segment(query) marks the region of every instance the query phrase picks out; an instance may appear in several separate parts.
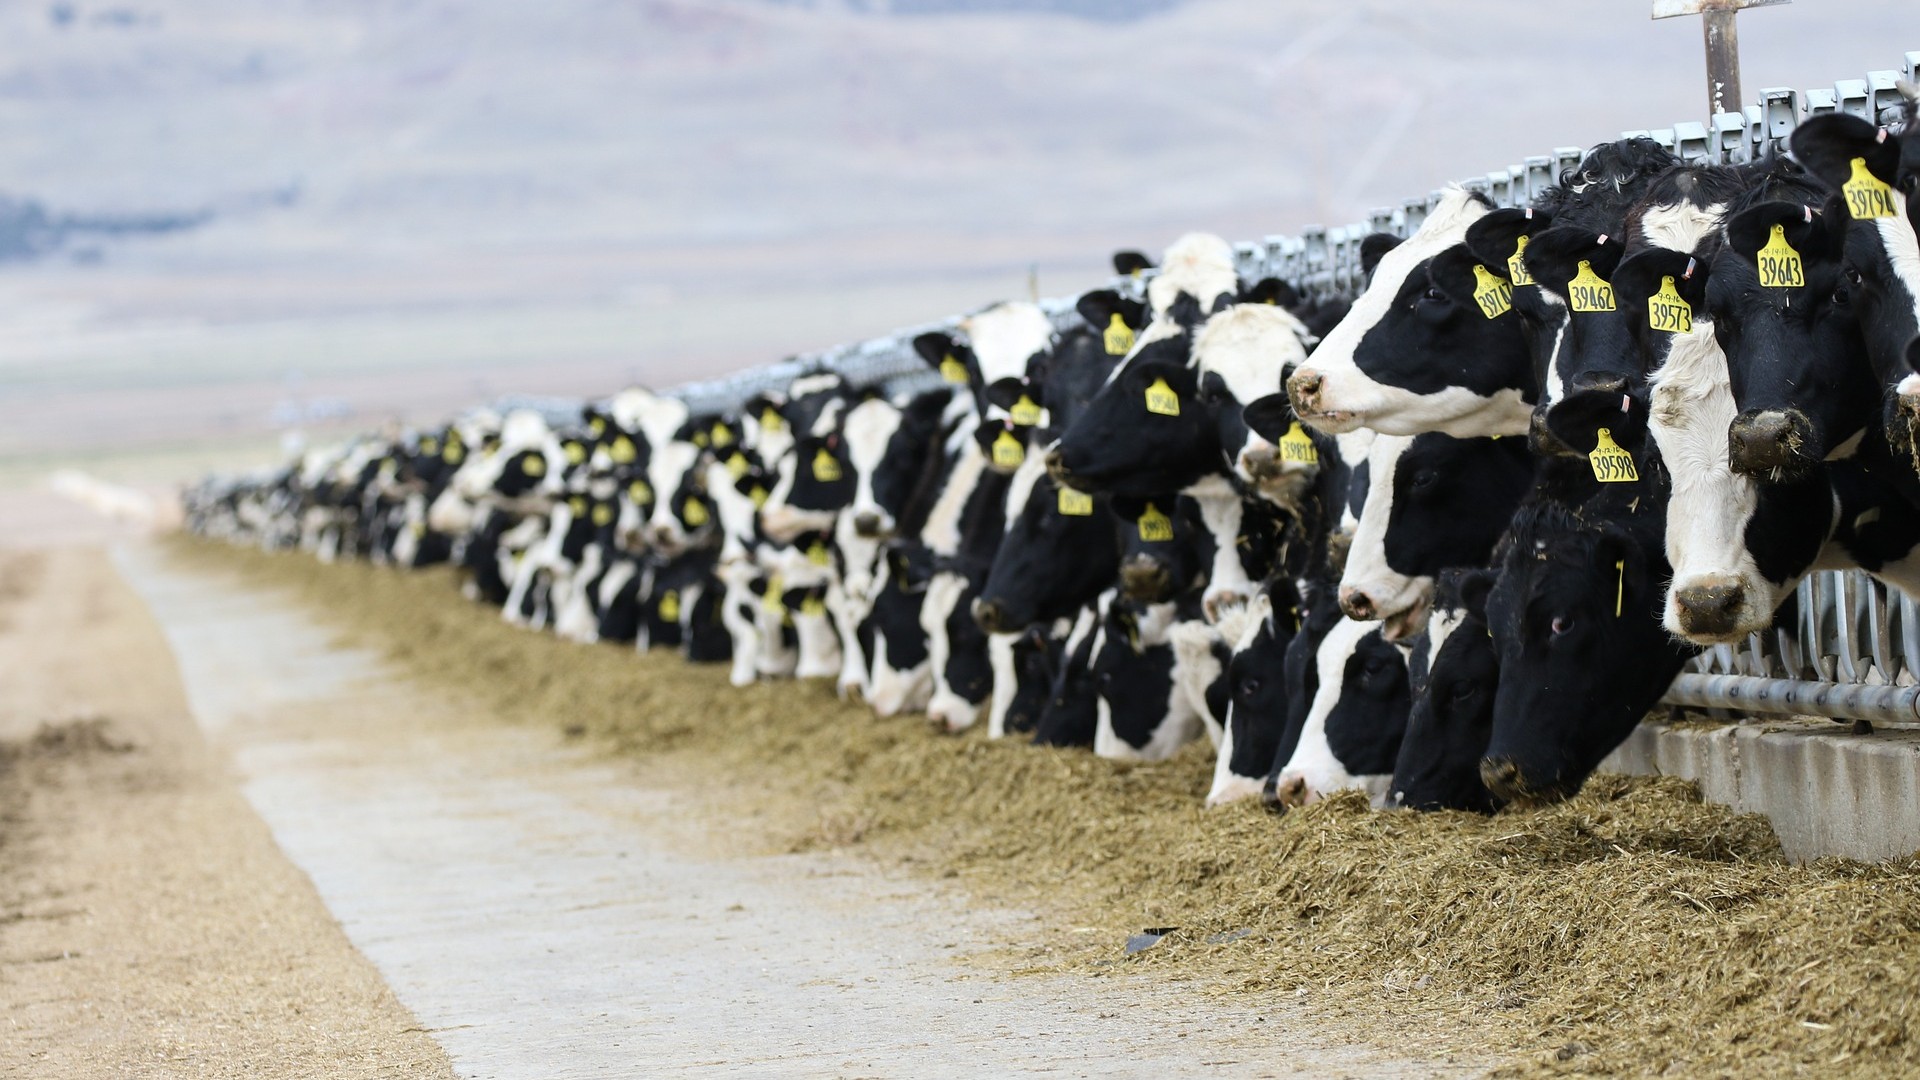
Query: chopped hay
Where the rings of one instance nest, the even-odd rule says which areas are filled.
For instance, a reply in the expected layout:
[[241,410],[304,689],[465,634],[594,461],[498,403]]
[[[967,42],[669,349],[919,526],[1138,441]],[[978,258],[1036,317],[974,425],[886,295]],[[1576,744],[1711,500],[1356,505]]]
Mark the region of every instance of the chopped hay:
[[[938,735],[914,718],[882,721],[815,684],[765,683],[736,691],[720,669],[608,647],[583,648],[506,626],[494,612],[460,599],[447,572],[401,573],[178,542],[180,558],[239,569],[255,580],[291,586],[419,677],[484,699],[503,716],[539,722],[690,776],[731,778],[740,800],[768,799],[792,824],[792,845],[859,845],[959,883],[985,900],[1033,905],[1054,927],[1006,966],[1015,970],[1146,970],[1193,981],[1198,993],[1289,994],[1320,1006],[1335,1031],[1501,1061],[1497,1074],[1913,1074],[1920,1064],[1910,1033],[1920,1021],[1920,869],[1911,858],[1877,866],[1837,860],[1790,866],[1765,820],[1704,803],[1689,782],[1600,775],[1562,805],[1483,816],[1370,811],[1364,798],[1346,794],[1278,818],[1249,805],[1204,810],[1211,755],[1194,746],[1161,766],[1120,766],[1080,752]],[[1175,928],[1154,947],[1127,958],[1121,943],[1144,928]]]

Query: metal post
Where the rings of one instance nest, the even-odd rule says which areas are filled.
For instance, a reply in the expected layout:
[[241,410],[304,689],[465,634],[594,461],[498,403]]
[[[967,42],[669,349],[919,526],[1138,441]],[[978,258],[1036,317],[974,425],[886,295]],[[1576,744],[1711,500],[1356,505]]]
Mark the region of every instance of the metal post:
[[1656,20],[1687,15],[1702,15],[1707,78],[1708,116],[1737,111],[1741,108],[1740,76],[1736,16],[1741,9],[1787,3],[1791,0],[1653,0],[1651,17]]

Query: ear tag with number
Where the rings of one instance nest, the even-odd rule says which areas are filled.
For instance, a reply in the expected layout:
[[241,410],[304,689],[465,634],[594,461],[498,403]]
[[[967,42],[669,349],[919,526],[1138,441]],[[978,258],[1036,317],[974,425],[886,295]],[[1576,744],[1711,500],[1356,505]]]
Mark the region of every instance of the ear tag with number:
[[425,436],[420,441],[419,448],[421,453],[430,456],[439,453],[439,440],[432,436]]
[[645,480],[636,479],[631,482],[628,489],[629,498],[636,504],[643,504],[652,503],[654,496],[651,487]]
[[703,526],[710,520],[708,511],[703,501],[697,498],[690,497],[683,503],[682,517],[688,526],[696,528]]
[[540,453],[530,453],[522,459],[522,470],[525,475],[531,477],[543,477],[547,470],[545,459]]
[[670,622],[677,622],[680,615],[680,604],[677,590],[668,590],[662,594],[658,606],[658,612],[661,619]]
[[1015,424],[1031,427],[1036,426],[1041,422],[1041,407],[1024,391],[1009,409],[1009,416]]
[[1576,276],[1568,283],[1569,305],[1575,312],[1610,312],[1616,309],[1614,294],[1611,284],[1597,276],[1589,260],[1580,260]]
[[693,433],[690,441],[697,447],[704,449],[709,446],[709,437],[707,431],[697,431]]
[[822,598],[810,595],[802,600],[799,613],[804,616],[810,616],[817,617],[826,615],[826,609]]
[[1588,456],[1595,479],[1601,483],[1634,482],[1639,479],[1631,454],[1615,443],[1608,428],[1600,428],[1597,432],[1597,446]]
[[1507,261],[1511,284],[1516,287],[1521,286],[1534,285],[1535,281],[1525,266],[1523,254],[1530,239],[1528,235],[1522,235],[1517,238],[1515,250]]
[[776,614],[784,614],[786,609],[784,605],[782,579],[779,574],[774,574],[768,580],[765,593],[762,599],[762,606],[764,610]]
[[1140,539],[1145,542],[1164,542],[1172,540],[1174,534],[1172,522],[1165,514],[1161,513],[1153,503],[1149,502],[1137,522],[1137,528]]
[[806,555],[810,563],[823,567],[832,565],[831,553],[823,542],[817,540],[806,550]]
[[939,371],[942,377],[946,382],[957,385],[964,385],[970,382],[967,367],[952,355],[947,353],[942,359],[939,365]]
[[449,464],[458,464],[464,460],[464,446],[456,439],[450,439],[441,454],[442,460]]
[[1066,487],[1059,487],[1057,504],[1059,513],[1065,516],[1092,516],[1094,501],[1091,495]]
[[1318,465],[1317,449],[1299,421],[1295,420],[1278,442],[1281,460],[1285,462],[1307,465]]
[[1135,343],[1135,333],[1117,312],[1111,315],[1109,324],[1103,333],[1103,345],[1107,355],[1122,356],[1131,351]]
[[1150,413],[1168,416],[1180,416],[1180,407],[1178,395],[1169,387],[1164,378],[1157,378],[1146,388],[1144,396],[1146,407]]
[[735,439],[731,429],[723,423],[717,422],[712,426],[710,434],[712,446],[716,448],[724,448],[733,444]]
[[770,494],[765,487],[760,485],[754,485],[748,493],[749,497],[753,502],[756,509],[764,506]]
[[1856,157],[1851,160],[1851,178],[1841,186],[1852,218],[1862,220],[1897,217],[1899,213],[1891,187],[1870,172],[1863,157]]
[[760,416],[760,424],[764,433],[778,433],[784,426],[784,421],[780,414],[771,406],[766,406]]
[[727,460],[725,465],[731,478],[737,481],[747,474],[750,468],[750,464],[741,452],[736,451]]
[[586,516],[588,509],[588,500],[583,496],[576,495],[569,498],[568,505],[570,512],[575,519],[581,519]]
[[596,526],[605,526],[611,524],[615,516],[612,504],[605,502],[596,502],[591,509],[591,521]]
[[841,467],[837,460],[828,450],[820,448],[813,459],[811,469],[815,480],[824,483],[831,483],[839,481],[843,475]]
[[589,420],[589,430],[592,435],[597,438],[605,433],[607,426],[606,418],[595,416]]
[[1664,275],[1659,290],[1648,299],[1648,316],[1650,329],[1670,333],[1689,333],[1692,329],[1692,310],[1690,304],[1678,294],[1674,278],[1670,275]]
[[637,448],[631,439],[624,434],[617,437],[609,447],[609,458],[616,464],[628,464],[637,459]]
[[1025,459],[1025,449],[1021,442],[1009,431],[1003,430],[996,437],[991,445],[991,461],[997,468],[1018,468]]
[[587,456],[585,446],[578,442],[569,442],[564,445],[565,456],[569,464],[578,465],[584,462]]
[[1761,286],[1771,288],[1802,288],[1805,283],[1803,263],[1800,254],[1784,238],[1784,224],[1772,225],[1770,238],[1755,256]]
[[1475,301],[1486,318],[1494,319],[1510,310],[1513,285],[1506,279],[1494,274],[1482,265],[1475,263],[1473,269],[1476,280],[1476,286],[1473,295]]

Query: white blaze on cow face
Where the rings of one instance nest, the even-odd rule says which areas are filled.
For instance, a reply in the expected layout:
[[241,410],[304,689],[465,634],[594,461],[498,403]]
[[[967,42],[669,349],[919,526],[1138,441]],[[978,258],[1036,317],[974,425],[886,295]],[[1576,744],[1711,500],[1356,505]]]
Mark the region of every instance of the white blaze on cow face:
[[960,524],[967,502],[986,471],[986,459],[972,435],[979,421],[976,416],[969,415],[961,421],[948,441],[945,452],[949,465],[947,478],[921,530],[921,541],[937,555],[951,555],[957,552],[961,541]]
[[[1232,400],[1221,407],[1236,408],[1280,391],[1283,369],[1307,359],[1306,340],[1312,335],[1296,317],[1278,306],[1259,304],[1236,304],[1209,319],[1194,338],[1193,363],[1204,385],[1207,374],[1218,374]],[[1315,465],[1279,460],[1277,447],[1248,428],[1239,445],[1222,447],[1226,459],[1251,489],[1286,506],[1296,501],[1318,469]]]
[[1191,296],[1199,303],[1202,314],[1211,313],[1223,297],[1230,298],[1238,294],[1239,284],[1231,245],[1218,235],[1191,232],[1179,238],[1165,250],[1159,272],[1149,281],[1147,289],[1148,304],[1154,321],[1165,321],[1170,308],[1182,295]]
[[1207,585],[1202,598],[1208,621],[1217,621],[1225,613],[1243,605],[1254,592],[1253,582],[1241,560],[1239,539],[1245,510],[1241,497],[1221,475],[1206,477],[1184,493],[1195,499],[1203,524],[1214,541],[1214,552]]
[[677,554],[686,548],[691,537],[674,510],[674,497],[700,457],[700,449],[689,442],[669,438],[665,443],[653,443],[646,467],[647,477],[655,498],[646,528],[648,542],[657,550],[668,555]]
[[[1207,689],[1222,674],[1222,666],[1215,646],[1225,641],[1224,628],[1198,620],[1175,622],[1168,632],[1168,640],[1173,649],[1175,690],[1187,706],[1201,721],[1209,742],[1217,749],[1222,742],[1225,717],[1212,714],[1205,697]],[[1236,628],[1241,620],[1236,618],[1226,621]]]
[[[997,304],[963,319],[959,325],[978,364],[983,385],[990,386],[1004,378],[1020,379],[1026,376],[1030,358],[1050,348],[1054,333],[1052,322],[1038,305],[1023,301],[1011,301]],[[991,406],[989,416],[1004,415],[1004,411]]]
[[[1663,625],[1674,636],[1702,644],[1732,642],[1770,625],[1774,609],[1798,580],[1776,587],[1762,575],[1744,540],[1759,503],[1757,481],[1730,469],[1728,428],[1738,411],[1731,392],[1726,358],[1715,337],[1711,320],[1696,314],[1691,332],[1675,336],[1663,365],[1653,376],[1649,430],[1672,477],[1673,488],[1667,511],[1665,551],[1674,571],[1664,607]],[[1730,632],[1723,635],[1695,634],[1683,624],[1680,596],[1683,589],[1736,588],[1741,596]]]
[[1368,492],[1350,545],[1339,588],[1343,607],[1350,597],[1365,596],[1375,619],[1383,623],[1387,640],[1398,641],[1411,635],[1422,621],[1434,587],[1433,577],[1401,575],[1387,564],[1386,538],[1393,511],[1394,481],[1400,459],[1415,437],[1376,435],[1368,452]]
[[1421,394],[1377,381],[1359,368],[1355,354],[1363,338],[1386,318],[1402,287],[1429,259],[1463,242],[1468,228],[1490,210],[1463,188],[1449,187],[1416,233],[1381,257],[1368,284],[1348,313],[1326,336],[1294,377],[1318,376],[1317,411],[1301,417],[1324,432],[1339,433],[1363,426],[1398,435],[1440,431],[1459,437],[1526,434],[1532,408],[1517,390],[1502,390],[1487,398],[1462,387],[1448,387],[1436,393]]
[[883,463],[888,448],[904,419],[902,411],[890,402],[877,398],[862,402],[847,412],[842,431],[849,463],[856,475],[854,495],[842,518],[854,520],[869,514],[878,524],[878,531],[872,539],[875,544],[891,534],[895,526],[892,516],[877,500],[874,494],[874,475]]
[[934,575],[927,587],[921,610],[921,627],[928,639],[932,692],[927,708],[928,717],[952,733],[970,728],[978,719],[979,707],[948,686],[945,674],[951,654],[951,643],[947,626],[969,583],[962,575],[942,572]]
[[1347,662],[1362,639],[1380,628],[1380,622],[1338,621],[1321,642],[1315,661],[1320,679],[1293,755],[1278,775],[1277,787],[1282,790],[1304,783],[1304,804],[1315,802],[1338,790],[1363,789],[1376,807],[1383,805],[1392,775],[1356,777],[1349,773],[1333,752],[1326,730],[1328,717],[1340,701],[1346,679]]
[[[1222,725],[1213,777],[1206,803],[1208,808],[1259,797],[1262,793],[1264,778],[1237,775],[1231,770],[1234,749],[1230,702],[1227,716],[1217,718]],[[1267,621],[1272,618],[1271,596],[1262,591],[1244,611],[1220,622],[1218,629],[1224,638],[1231,641],[1233,653],[1237,654],[1251,647]],[[1272,677],[1279,678],[1280,672],[1274,672]]]
[[1006,717],[1018,693],[1018,670],[1015,646],[1024,635],[1020,633],[996,633],[988,635],[988,657],[993,676],[993,686],[988,707],[988,738],[997,739],[1006,736]]

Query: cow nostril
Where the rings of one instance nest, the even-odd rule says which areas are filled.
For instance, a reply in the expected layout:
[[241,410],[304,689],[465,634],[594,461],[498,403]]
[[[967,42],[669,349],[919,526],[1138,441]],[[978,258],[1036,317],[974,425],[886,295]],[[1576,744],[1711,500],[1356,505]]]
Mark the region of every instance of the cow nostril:
[[1807,446],[1811,436],[1810,427],[1803,418],[1789,412],[1775,410],[1740,415],[1729,427],[1729,464],[1736,473],[1756,475],[1809,464]]
[[1548,423],[1547,408],[1540,408],[1533,412],[1530,419],[1528,435],[1529,447],[1535,454],[1543,456],[1578,456],[1577,452],[1554,433]]
[[972,608],[972,614],[977,625],[984,631],[990,633],[1000,633],[1005,614],[1002,605],[994,601],[975,599]]
[[1296,808],[1306,805],[1312,794],[1307,781],[1302,775],[1283,779],[1277,786],[1275,795],[1280,805],[1290,808]]
[[1512,801],[1522,796],[1524,787],[1518,764],[1508,759],[1487,758],[1481,761],[1479,770],[1482,782],[1492,793],[1503,800]]
[[1374,604],[1369,596],[1359,589],[1349,587],[1340,590],[1339,603],[1343,612],[1348,618],[1358,621],[1370,621],[1376,617]]
[[1287,391],[1297,411],[1319,393],[1323,385],[1323,376],[1309,367],[1297,371],[1286,380]]
[[1680,610],[1683,629],[1696,633],[1717,634],[1729,632],[1734,626],[1744,599],[1744,588],[1738,584],[1718,584],[1686,587],[1676,591],[1675,598]]
[[872,538],[878,536],[881,531],[881,520],[879,515],[871,512],[862,512],[854,517],[853,523],[856,533],[863,538]]
[[1573,392],[1598,394],[1610,397],[1618,397],[1628,392],[1628,383],[1624,377],[1616,373],[1593,371],[1586,371],[1575,374],[1568,382],[1568,389]]

